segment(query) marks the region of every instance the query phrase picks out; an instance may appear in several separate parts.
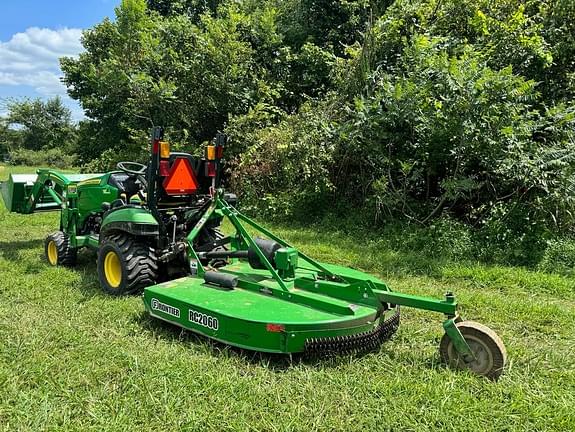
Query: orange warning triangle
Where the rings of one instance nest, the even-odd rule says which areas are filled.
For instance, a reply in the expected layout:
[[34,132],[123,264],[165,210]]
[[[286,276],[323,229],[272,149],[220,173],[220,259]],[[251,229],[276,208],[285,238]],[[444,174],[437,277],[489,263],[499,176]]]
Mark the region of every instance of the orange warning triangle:
[[196,192],[199,186],[191,165],[188,159],[184,158],[178,158],[173,165],[169,176],[165,180],[163,184],[164,189],[168,195],[179,195],[190,194]]

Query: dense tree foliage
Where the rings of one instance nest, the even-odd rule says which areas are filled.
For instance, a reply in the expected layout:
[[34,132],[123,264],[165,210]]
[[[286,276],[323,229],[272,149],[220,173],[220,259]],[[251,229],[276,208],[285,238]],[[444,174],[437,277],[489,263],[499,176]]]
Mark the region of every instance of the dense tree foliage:
[[9,145],[12,140],[11,136],[11,132],[6,123],[5,119],[0,119],[0,158],[7,158],[9,150]]
[[[573,226],[574,108],[572,99],[574,63],[565,61],[560,54],[575,47],[571,29],[575,8],[571,2],[461,2],[426,2],[396,1],[373,24],[361,43],[347,49],[349,57],[340,58],[334,73],[337,78],[335,91],[321,100],[312,102],[308,111],[315,111],[313,122],[301,121],[307,114],[299,112],[297,121],[289,119],[260,131],[256,122],[247,128],[241,119],[230,124],[238,139],[247,135],[252,146],[266,148],[265,166],[277,164],[276,187],[270,187],[268,175],[259,168],[263,163],[250,155],[243,157],[238,174],[238,189],[255,187],[253,205],[261,206],[273,200],[272,212],[276,212],[278,195],[285,192],[292,174],[281,169],[286,159],[299,162],[298,172],[312,171],[321,176],[322,187],[306,192],[305,186],[317,185],[317,180],[295,184],[285,196],[285,212],[290,210],[304,191],[303,208],[308,208],[322,190],[330,201],[335,198],[379,216],[403,216],[415,221],[428,222],[446,213],[479,227],[486,226],[505,238],[523,236],[525,232],[569,229]],[[294,140],[289,132],[279,141],[277,135],[288,124],[305,131],[305,125],[316,124],[318,141],[309,144],[310,134]],[[326,153],[309,164],[309,156],[323,148]]]
[[404,218],[426,224],[446,215],[506,241],[570,230],[575,220],[575,186],[572,179],[575,166],[575,4],[570,0],[394,0],[176,0],[123,0],[115,21],[107,20],[84,33],[85,52],[77,59],[61,60],[70,95],[80,101],[89,119],[80,126],[82,161],[101,168],[121,156],[143,157],[146,132],[152,124],[165,124],[175,145],[192,149],[224,128],[232,139],[230,181],[242,197],[243,205],[276,214],[319,215],[323,212],[360,208],[365,219]]
[[202,14],[207,13],[216,13],[218,5],[222,2],[219,0],[147,0],[147,5],[150,10],[155,11],[164,16],[180,15],[184,14],[190,17],[194,22],[198,22]]
[[10,100],[5,103],[6,115],[0,119],[0,156],[7,158],[15,163],[35,166],[42,165],[51,165],[59,167],[66,167],[75,163],[75,154],[77,147],[77,126],[72,122],[70,110],[64,106],[60,98],[56,97],[48,100],[34,99]]
[[72,150],[75,143],[75,128],[72,122],[70,110],[63,105],[62,101],[59,96],[45,101],[38,99],[9,100],[5,105],[7,113],[2,120],[0,132],[6,149],[22,149],[38,151],[59,148],[66,150]]
[[[119,149],[131,154],[141,147],[142,132],[155,123],[170,126],[172,140],[178,143],[199,142],[211,138],[217,130],[222,129],[230,116],[242,114],[258,104],[266,104],[290,112],[294,112],[305,98],[318,96],[329,87],[329,75],[334,55],[308,42],[295,50],[283,44],[283,37],[279,32],[279,13],[275,8],[264,3],[260,6],[227,2],[220,4],[217,15],[204,14],[198,17],[165,9],[160,2],[152,2],[154,9],[164,13],[166,17],[147,9],[144,0],[124,0],[114,23],[107,20],[85,33],[83,40],[86,51],[77,59],[63,58],[62,65],[71,96],[81,101],[88,117],[95,121],[82,128],[84,138],[91,143],[80,156],[87,161],[107,151],[113,155]],[[169,7],[180,10],[175,2]]]

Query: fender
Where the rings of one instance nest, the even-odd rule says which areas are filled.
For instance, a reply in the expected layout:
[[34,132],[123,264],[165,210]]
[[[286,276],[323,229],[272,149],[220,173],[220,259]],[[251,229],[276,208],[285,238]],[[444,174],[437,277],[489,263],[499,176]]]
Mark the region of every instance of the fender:
[[108,212],[104,217],[101,228],[100,238],[104,238],[108,232],[115,231],[122,231],[135,236],[159,236],[159,224],[151,213],[147,209],[136,207],[122,207]]

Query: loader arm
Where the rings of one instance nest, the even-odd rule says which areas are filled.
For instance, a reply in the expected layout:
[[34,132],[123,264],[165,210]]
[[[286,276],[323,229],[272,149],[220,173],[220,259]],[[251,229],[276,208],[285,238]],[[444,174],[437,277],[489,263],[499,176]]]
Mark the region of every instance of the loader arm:
[[54,211],[62,209],[63,204],[66,208],[70,207],[70,200],[77,198],[75,185],[79,182],[101,176],[101,174],[67,174],[48,169],[40,169],[34,174],[23,174],[10,175],[9,179],[2,183],[2,196],[8,210],[14,212],[22,214],[30,214],[42,211]]
[[47,194],[51,197],[54,203],[51,205],[40,209],[43,210],[59,210],[64,202],[67,201],[64,195],[64,191],[66,191],[70,183],[71,182],[61,174],[55,171],[42,169],[37,171],[37,177],[32,188],[27,196],[22,209],[22,214],[29,214],[34,213],[41,199]]

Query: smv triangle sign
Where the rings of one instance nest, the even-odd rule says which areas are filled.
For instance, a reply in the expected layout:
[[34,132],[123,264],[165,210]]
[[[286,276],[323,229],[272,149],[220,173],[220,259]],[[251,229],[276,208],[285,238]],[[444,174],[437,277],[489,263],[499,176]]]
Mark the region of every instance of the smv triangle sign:
[[164,189],[168,195],[180,195],[191,194],[197,191],[199,186],[190,163],[186,158],[178,158],[173,165],[169,176],[165,180],[163,184]]

